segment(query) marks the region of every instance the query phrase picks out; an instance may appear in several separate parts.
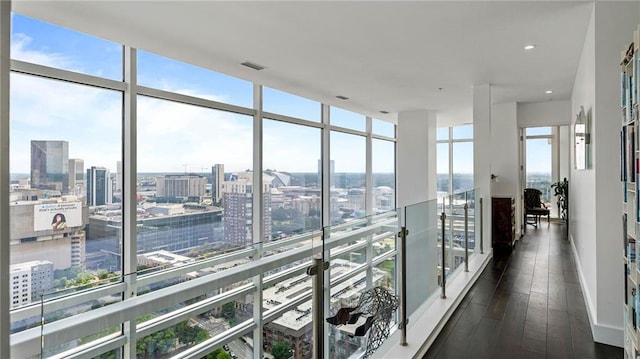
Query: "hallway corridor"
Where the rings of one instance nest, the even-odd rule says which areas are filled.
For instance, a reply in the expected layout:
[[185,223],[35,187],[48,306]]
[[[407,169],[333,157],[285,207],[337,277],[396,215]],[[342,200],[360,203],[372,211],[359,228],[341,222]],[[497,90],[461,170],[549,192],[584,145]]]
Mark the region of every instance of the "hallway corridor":
[[565,238],[563,225],[552,223],[548,225],[544,221],[538,229],[529,227],[525,236],[518,241],[512,253],[495,253],[494,258],[478,279],[426,354],[424,359],[487,358],[495,359],[502,358],[556,358],[560,359],[623,358],[623,349],[593,342],[585,305],[570,245]]

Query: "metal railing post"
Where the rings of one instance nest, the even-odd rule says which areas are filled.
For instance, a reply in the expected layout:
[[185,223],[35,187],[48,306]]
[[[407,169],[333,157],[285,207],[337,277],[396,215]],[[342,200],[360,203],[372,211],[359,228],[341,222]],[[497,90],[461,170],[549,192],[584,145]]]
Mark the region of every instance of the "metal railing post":
[[445,227],[446,215],[444,211],[444,206],[443,211],[441,215],[442,237],[442,247],[441,252],[442,260],[441,269],[442,287],[442,291],[441,298],[444,299],[446,298],[446,262],[445,258],[446,254],[445,247]]
[[313,277],[312,284],[312,320],[313,330],[312,334],[313,338],[313,348],[312,359],[321,359],[325,356],[323,355],[324,347],[324,309],[324,271],[329,268],[329,262],[324,262],[322,258],[314,258],[313,265],[307,268],[307,274]]
[[401,255],[401,266],[400,271],[401,271],[400,294],[400,318],[399,329],[401,329],[401,333],[400,346],[407,346],[407,326],[408,322],[407,313],[407,299],[406,301],[407,293],[407,282],[406,278],[407,274],[406,263],[406,241],[408,233],[409,233],[406,227],[401,227],[401,230],[398,234],[401,240],[400,257]]
[[469,272],[468,259],[468,248],[469,244],[468,239],[468,204],[465,200],[464,209],[464,230],[465,250],[465,272]]
[[484,248],[483,233],[483,198],[480,198],[480,230],[479,228],[480,234],[480,253],[483,254],[484,254],[483,246]]

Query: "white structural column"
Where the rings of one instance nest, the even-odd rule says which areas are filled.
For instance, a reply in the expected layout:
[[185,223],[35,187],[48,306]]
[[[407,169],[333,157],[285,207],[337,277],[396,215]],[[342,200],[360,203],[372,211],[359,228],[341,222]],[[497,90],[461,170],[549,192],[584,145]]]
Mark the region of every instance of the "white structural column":
[[397,137],[397,197],[398,208],[402,208],[408,205],[422,202],[436,198],[436,135],[436,111],[421,110],[401,112],[398,114]]
[[406,286],[409,292],[406,298],[407,310],[409,314],[415,311],[418,307],[438,286],[437,279],[434,275],[427,278],[417,273],[424,273],[427,265],[432,264],[434,269],[438,260],[436,243],[437,233],[426,233],[429,227],[436,228],[435,223],[438,219],[436,208],[436,133],[437,127],[435,111],[422,110],[402,112],[398,114],[396,162],[397,170],[397,200],[402,225],[407,227],[409,234],[406,251],[407,257],[398,260],[406,260],[407,273],[399,273],[406,276]]
[[[522,215],[520,212],[521,207],[519,204],[522,191],[520,188],[519,153],[519,131],[517,121],[517,103],[512,102],[508,103],[498,104],[492,106],[491,120],[491,156],[482,156],[491,159],[491,173],[497,176],[499,180],[491,184],[491,189],[492,195],[513,197],[516,201],[516,237],[520,232],[520,226]],[[486,198],[485,203],[490,202]],[[479,201],[475,203],[479,206]]]
[[11,0],[0,0],[0,238],[5,239],[0,242],[0,358],[10,358],[9,338],[10,330],[9,302],[10,298],[9,289],[9,261],[10,257],[9,246],[10,223],[9,210],[9,93],[10,62],[11,8]]
[[490,84],[480,84],[473,87],[473,104],[474,172],[474,187],[477,189],[476,198],[479,204],[479,199],[483,197],[483,239],[485,251],[489,250],[491,243],[491,168],[491,155],[492,151],[491,144],[491,88]]

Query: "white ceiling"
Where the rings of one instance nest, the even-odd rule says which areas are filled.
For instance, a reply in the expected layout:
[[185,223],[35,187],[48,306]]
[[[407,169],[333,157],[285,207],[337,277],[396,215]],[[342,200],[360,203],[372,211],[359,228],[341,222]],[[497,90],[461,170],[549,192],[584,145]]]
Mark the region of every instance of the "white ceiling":
[[[382,119],[394,120],[398,111],[435,109],[444,117],[453,117],[463,122],[471,121],[472,88],[474,84],[492,84],[492,102],[534,102],[569,99],[592,9],[592,3],[579,1],[439,1],[344,1],[340,2],[318,1],[107,1],[13,1],[13,10],[19,13],[208,68]],[[240,65],[245,60],[265,66],[265,70],[259,72]],[[523,46],[532,43],[537,46],[533,51],[524,51]],[[347,101],[337,100],[336,95],[350,97]],[[544,94],[547,89],[554,90],[552,95]],[[390,111],[389,115],[380,114],[380,110]]]

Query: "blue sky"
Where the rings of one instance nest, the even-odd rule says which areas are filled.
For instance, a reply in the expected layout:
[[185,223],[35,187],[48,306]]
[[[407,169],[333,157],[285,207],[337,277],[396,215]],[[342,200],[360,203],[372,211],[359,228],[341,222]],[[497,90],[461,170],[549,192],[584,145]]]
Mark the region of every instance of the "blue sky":
[[[65,140],[69,142],[69,157],[85,159],[85,167],[104,166],[115,172],[117,162],[121,157],[121,94],[113,91],[66,83],[19,74],[12,74],[11,82],[11,173],[29,173],[30,140]],[[138,106],[138,172],[201,172],[217,163],[225,163],[225,171],[242,171],[252,167],[252,117],[147,98],[140,98]],[[121,81],[122,49],[118,44],[14,14],[12,18],[11,58]],[[159,56],[138,50],[138,84],[246,107],[252,107],[252,83]],[[320,130],[267,120],[264,124],[264,167],[293,172],[316,172],[320,151]],[[264,110],[316,122],[320,120],[320,103],[271,89],[264,88]],[[337,134],[332,137],[332,154],[337,172],[365,172],[364,141],[362,137]],[[394,172],[393,145],[375,141],[373,167],[375,172]],[[365,117],[337,108],[331,108],[332,124],[364,131]],[[374,132],[392,136],[393,125],[374,119]]]

